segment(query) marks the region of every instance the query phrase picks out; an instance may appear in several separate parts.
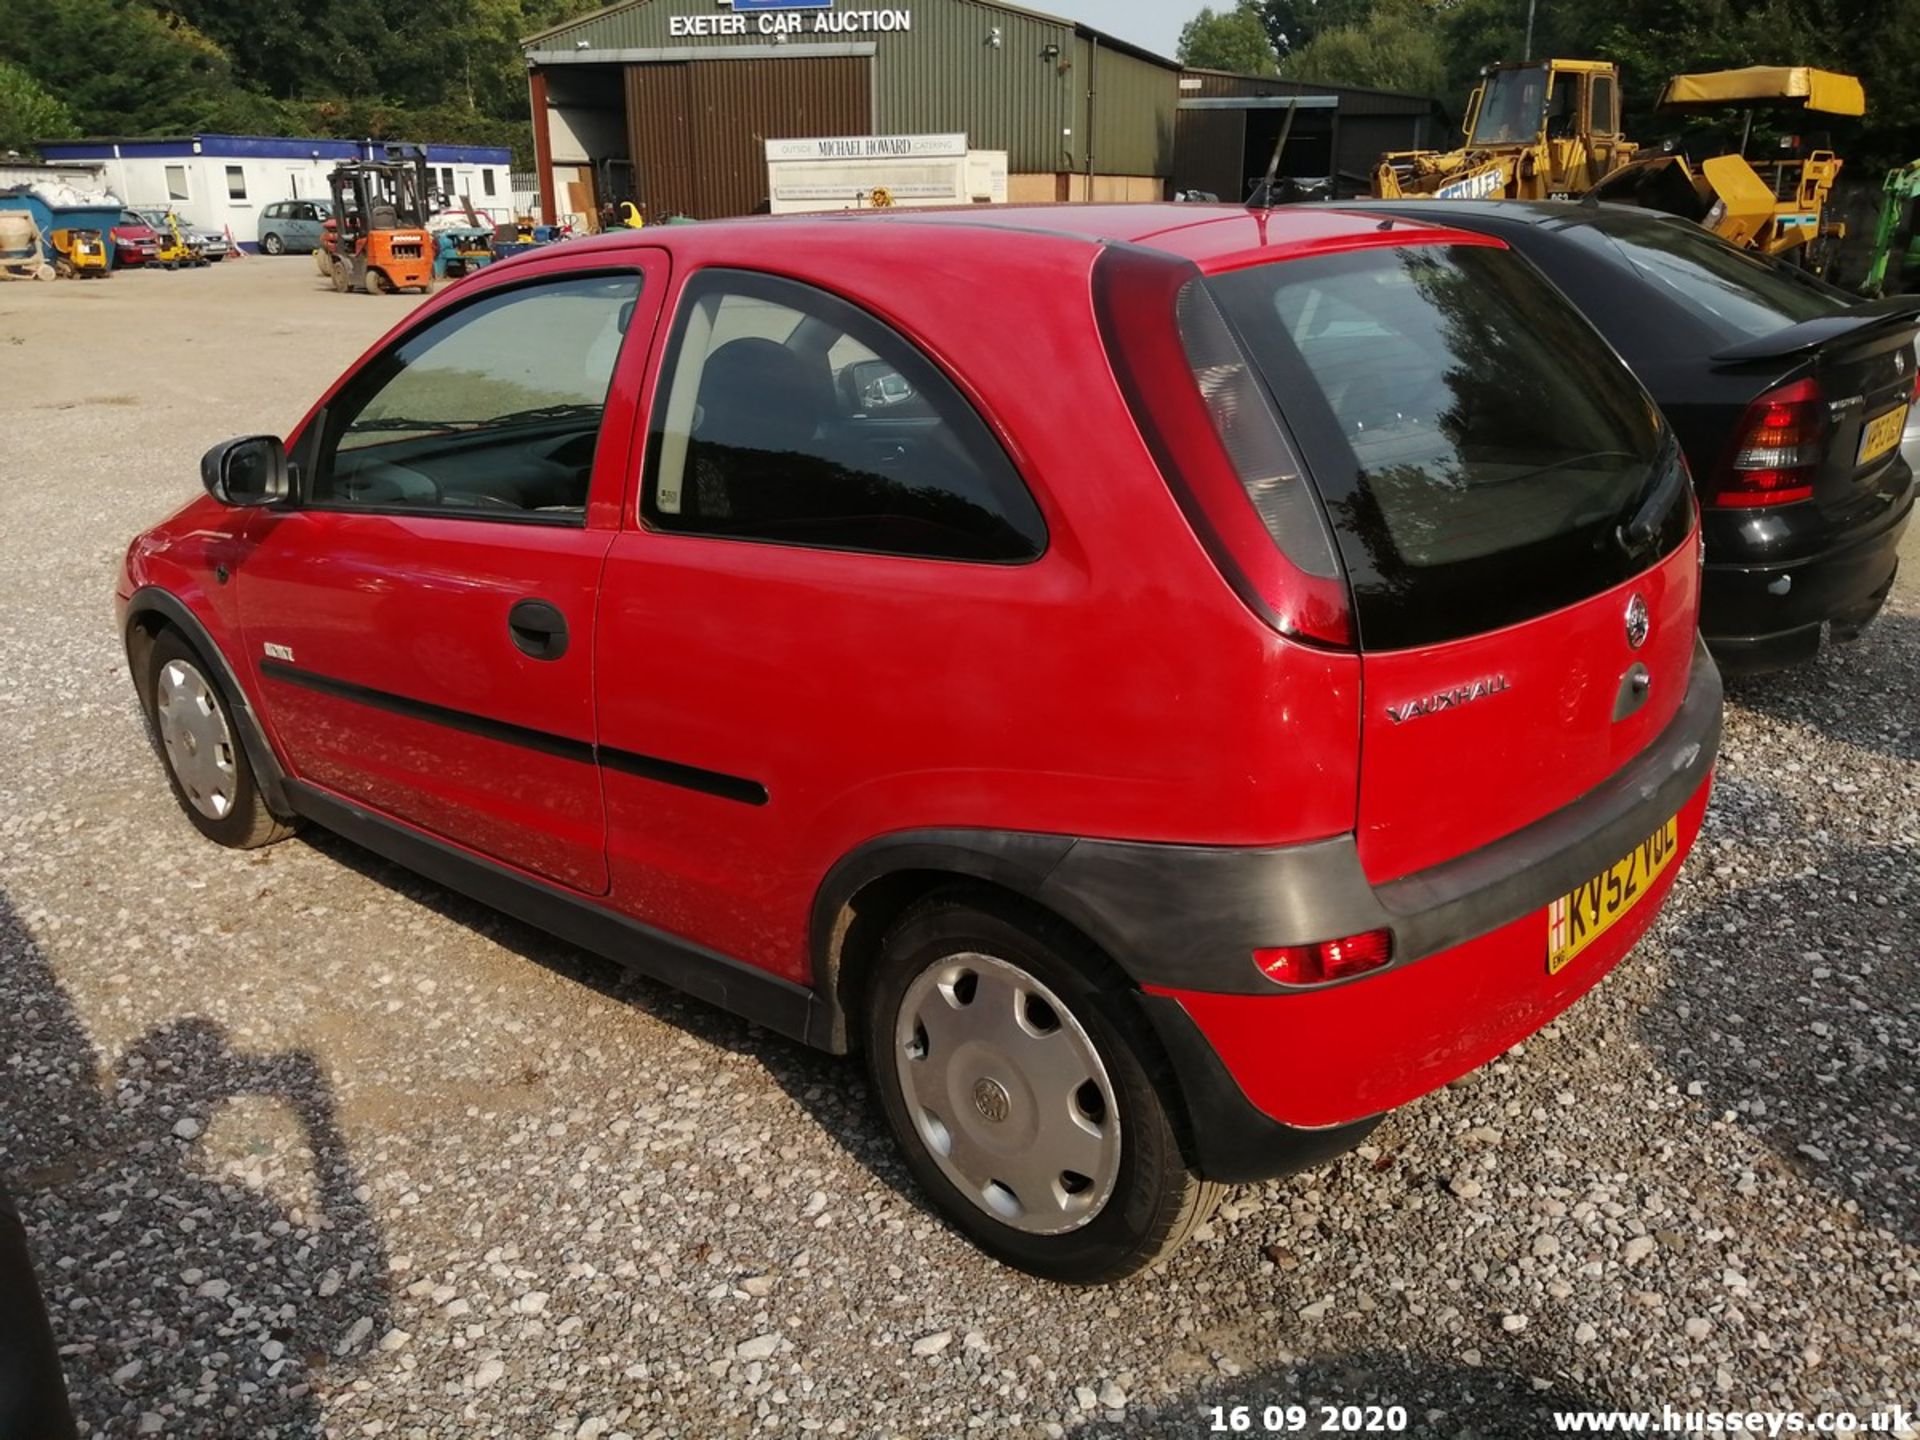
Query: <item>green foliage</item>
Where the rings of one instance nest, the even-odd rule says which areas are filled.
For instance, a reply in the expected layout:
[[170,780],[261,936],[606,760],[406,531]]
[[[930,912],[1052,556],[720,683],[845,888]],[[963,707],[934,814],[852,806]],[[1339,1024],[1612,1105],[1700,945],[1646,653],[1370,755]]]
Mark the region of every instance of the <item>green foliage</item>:
[[592,6],[592,0],[16,0],[0,0],[0,148],[71,133],[127,135],[221,131],[431,140],[512,146],[516,168],[531,169],[533,161],[521,37]]
[[1277,72],[1277,61],[1260,8],[1250,0],[1245,0],[1232,9],[1218,12],[1206,7],[1182,29],[1177,51],[1182,62],[1193,67],[1225,70],[1244,74],[1271,75]]
[[1437,41],[1435,11],[1421,0],[1386,0],[1376,4],[1356,23],[1323,30],[1288,57],[1286,76],[1319,83],[1370,87],[1415,94],[1439,95],[1448,80],[1446,60]]
[[78,133],[68,108],[19,65],[0,60],[0,154],[10,150],[29,151],[34,140],[64,138]]

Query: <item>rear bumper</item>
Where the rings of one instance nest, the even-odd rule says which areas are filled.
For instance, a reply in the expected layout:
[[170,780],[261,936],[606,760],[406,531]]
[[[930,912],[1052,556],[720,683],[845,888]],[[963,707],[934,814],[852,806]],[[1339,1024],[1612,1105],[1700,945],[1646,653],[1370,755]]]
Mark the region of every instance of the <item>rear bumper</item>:
[[[1173,1063],[1186,1103],[1196,1161],[1210,1178],[1244,1180],[1289,1172],[1356,1143],[1380,1114],[1460,1077],[1545,1025],[1603,977],[1653,923],[1701,827],[1720,738],[1722,690],[1715,663],[1697,647],[1687,699],[1656,742],[1603,786],[1521,831],[1451,862],[1375,887],[1366,882],[1352,836],[1268,851],[1078,841],[1059,858],[1037,896],[1082,927],[1142,986],[1146,1011]],[[1681,855],[1604,935],[1557,975],[1547,973],[1548,907],[1654,833],[1676,816]],[[1393,931],[1395,960],[1389,967],[1351,980],[1284,992],[1255,971],[1251,951],[1264,946],[1313,942],[1380,928]]]
[[1713,563],[1711,546],[1703,580],[1701,630],[1717,656],[1730,666],[1760,668],[1806,658],[1818,649],[1821,626],[1832,621],[1854,629],[1873,617],[1888,596],[1899,563],[1898,548],[1915,506],[1912,490],[1871,534],[1851,538],[1807,558],[1748,565]]

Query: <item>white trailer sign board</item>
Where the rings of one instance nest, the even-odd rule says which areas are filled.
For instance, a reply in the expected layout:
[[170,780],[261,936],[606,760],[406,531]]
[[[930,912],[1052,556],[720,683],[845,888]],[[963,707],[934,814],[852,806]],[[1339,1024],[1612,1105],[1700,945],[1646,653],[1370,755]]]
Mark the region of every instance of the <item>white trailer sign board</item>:
[[772,213],[783,214],[873,208],[878,195],[897,207],[1005,203],[1007,196],[1007,152],[970,150],[965,134],[831,137],[772,139],[765,142]]

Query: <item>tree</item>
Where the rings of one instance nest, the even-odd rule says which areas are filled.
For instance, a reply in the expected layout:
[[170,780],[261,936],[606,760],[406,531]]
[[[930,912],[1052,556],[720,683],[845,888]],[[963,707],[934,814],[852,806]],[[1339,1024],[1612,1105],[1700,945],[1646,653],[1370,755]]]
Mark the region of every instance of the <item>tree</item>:
[[1362,24],[1371,8],[1372,0],[1259,0],[1255,7],[1260,13],[1274,49],[1284,57],[1310,43],[1317,35],[1327,30]]
[[24,68],[0,59],[0,153],[12,150],[28,151],[35,140],[64,138],[78,133],[72,115],[61,101],[45,89]]
[[1268,76],[1278,72],[1276,58],[1262,14],[1249,0],[1243,0],[1234,9],[1218,12],[1206,7],[1183,28],[1178,45],[1178,57],[1188,66]]
[[1360,23],[1321,31],[1307,44],[1289,55],[1285,68],[1287,78],[1326,84],[1368,87],[1419,95],[1444,96],[1448,82],[1448,67],[1435,10],[1420,0],[1389,0],[1373,7]]

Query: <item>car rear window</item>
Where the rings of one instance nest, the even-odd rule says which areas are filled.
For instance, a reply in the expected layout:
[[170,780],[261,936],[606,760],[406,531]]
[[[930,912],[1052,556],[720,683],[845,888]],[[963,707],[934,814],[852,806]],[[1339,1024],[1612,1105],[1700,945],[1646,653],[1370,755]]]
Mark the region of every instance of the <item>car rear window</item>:
[[1660,222],[1610,227],[1605,233],[1638,273],[1711,331],[1728,341],[1761,338],[1786,327],[1848,309],[1853,302],[1843,293],[1808,274],[1737,249],[1690,222]]
[[1618,529],[1656,489],[1674,497],[1659,521],[1659,551],[1665,554],[1687,529],[1685,486],[1660,485],[1665,469],[1679,463],[1650,399],[1587,322],[1522,259],[1501,247],[1426,244],[1377,248],[1253,267],[1213,278],[1207,284],[1285,413],[1327,507],[1349,575],[1362,642],[1369,650],[1404,648],[1491,630],[1570,604],[1626,580],[1651,560],[1616,541]]

